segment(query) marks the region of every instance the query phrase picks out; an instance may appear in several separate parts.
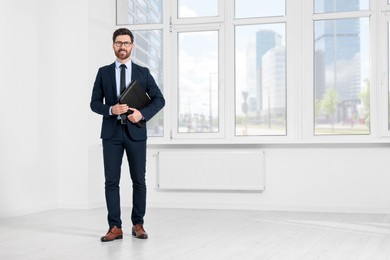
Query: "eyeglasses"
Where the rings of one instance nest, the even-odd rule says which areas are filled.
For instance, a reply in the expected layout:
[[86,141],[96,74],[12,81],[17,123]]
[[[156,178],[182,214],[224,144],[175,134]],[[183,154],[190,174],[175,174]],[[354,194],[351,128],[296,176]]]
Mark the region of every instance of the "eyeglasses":
[[126,41],[126,42],[117,41],[113,43],[116,45],[114,46],[118,47],[122,47],[123,44],[125,47],[130,47],[132,44],[132,42],[130,42]]

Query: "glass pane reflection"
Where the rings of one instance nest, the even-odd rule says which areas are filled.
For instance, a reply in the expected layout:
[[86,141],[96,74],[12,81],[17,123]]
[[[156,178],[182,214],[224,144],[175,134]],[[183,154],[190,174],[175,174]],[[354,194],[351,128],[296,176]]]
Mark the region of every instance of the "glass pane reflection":
[[241,26],[236,27],[236,62],[235,66],[236,76],[236,125],[235,129],[236,135],[285,135],[287,131],[286,126],[286,59],[285,36],[285,23],[272,24]]
[[117,0],[117,5],[116,9],[117,15],[117,22],[116,20],[117,25],[136,24],[145,24],[162,23],[163,5],[163,0]]
[[370,101],[369,50],[369,22],[368,18],[350,18],[348,19],[339,19],[319,21],[315,22],[314,82],[315,86],[314,106],[315,126],[315,135],[332,134],[369,134],[370,116]]
[[235,18],[243,18],[260,17],[281,16],[285,16],[285,0],[273,0],[271,5],[269,0],[235,0]]
[[[132,58],[134,62],[149,69],[161,91],[163,92],[164,88],[163,83],[163,34],[162,30],[146,30],[144,31],[133,31],[134,37],[134,41],[135,47],[132,53]],[[148,132],[148,136],[163,136],[163,113],[164,109],[157,114],[149,121],[147,123]]]
[[364,10],[368,10],[369,8],[369,0],[315,0],[315,6],[314,4],[315,12],[316,13],[324,13],[343,12],[355,11]]
[[178,18],[186,18],[203,17],[218,16],[218,0],[178,0]]
[[218,31],[207,31],[205,32],[187,32],[179,33],[178,38],[179,44],[178,73],[178,82],[179,108],[178,129],[178,133],[212,133],[219,132],[219,113],[218,109],[219,105],[218,88]]

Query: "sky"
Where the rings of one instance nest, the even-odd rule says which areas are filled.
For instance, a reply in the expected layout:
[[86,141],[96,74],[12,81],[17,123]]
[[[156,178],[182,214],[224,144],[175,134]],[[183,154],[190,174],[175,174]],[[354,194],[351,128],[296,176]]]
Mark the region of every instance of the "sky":
[[[285,0],[273,0],[271,5],[268,0],[237,0],[235,2],[236,18],[250,17],[254,17],[269,16],[269,14],[279,15],[283,15],[285,10],[284,6]],[[183,18],[185,17],[208,16],[216,16],[218,13],[218,0],[178,0],[179,6],[179,17]]]

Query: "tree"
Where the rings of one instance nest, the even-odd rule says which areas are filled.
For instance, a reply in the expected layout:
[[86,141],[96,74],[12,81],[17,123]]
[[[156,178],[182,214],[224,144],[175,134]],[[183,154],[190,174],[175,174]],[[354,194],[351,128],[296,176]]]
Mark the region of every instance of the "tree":
[[[317,118],[321,115],[322,109],[321,105],[322,106],[321,102],[322,104],[321,100],[317,99],[315,99],[315,101],[314,106],[315,106],[314,110],[315,114],[315,118]],[[315,123],[316,125],[317,121],[316,119],[314,123]]]
[[363,116],[365,120],[365,123],[369,128],[370,124],[370,83],[368,79],[367,78],[364,82],[361,93],[359,95],[360,98],[363,106],[362,110]]
[[324,97],[322,101],[321,106],[326,115],[330,120],[332,127],[332,133],[334,130],[334,120],[335,114],[337,110],[338,98],[337,91],[334,89],[336,88],[331,87],[326,90]]

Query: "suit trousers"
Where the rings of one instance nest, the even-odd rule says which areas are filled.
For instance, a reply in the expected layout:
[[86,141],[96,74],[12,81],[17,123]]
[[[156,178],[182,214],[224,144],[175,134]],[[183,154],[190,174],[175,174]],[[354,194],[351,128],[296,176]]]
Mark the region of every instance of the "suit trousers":
[[133,204],[131,218],[133,225],[138,224],[143,224],[146,207],[146,182],[145,178],[146,158],[146,140],[134,141],[130,136],[127,125],[121,125],[119,122],[116,126],[114,135],[108,139],[103,139],[103,152],[105,179],[105,192],[106,204],[108,212],[108,224],[111,229],[113,226],[122,227],[120,203],[120,190],[119,186],[121,175],[121,168],[124,152],[126,152],[127,159],[130,171],[130,175],[133,186]]

